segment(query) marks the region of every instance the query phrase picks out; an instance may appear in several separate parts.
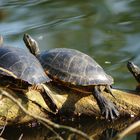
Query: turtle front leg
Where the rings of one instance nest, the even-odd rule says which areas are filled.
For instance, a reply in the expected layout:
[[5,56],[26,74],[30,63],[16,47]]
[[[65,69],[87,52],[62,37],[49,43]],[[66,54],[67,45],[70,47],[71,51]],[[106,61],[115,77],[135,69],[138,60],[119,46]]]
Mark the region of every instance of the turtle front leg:
[[93,95],[95,98],[98,104],[101,111],[101,113],[106,119],[111,120],[112,120],[118,117],[119,115],[119,113],[116,107],[112,102],[107,100],[108,99],[104,99],[106,98],[100,94],[102,93],[99,91],[99,87],[97,86],[94,87]]

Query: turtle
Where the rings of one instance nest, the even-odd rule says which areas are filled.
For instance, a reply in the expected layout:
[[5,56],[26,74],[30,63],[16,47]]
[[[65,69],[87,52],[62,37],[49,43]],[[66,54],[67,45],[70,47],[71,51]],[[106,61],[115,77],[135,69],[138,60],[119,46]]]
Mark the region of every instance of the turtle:
[[114,81],[112,77],[110,75],[106,74],[102,67],[92,58],[86,54],[74,49],[62,48],[55,48],[48,51],[40,52],[38,45],[38,44],[30,35],[26,34],[24,34],[23,38],[24,42],[31,53],[35,55],[38,58],[46,73],[52,80],[58,84],[67,86],[68,87],[72,89],[80,91],[81,93],[85,93],[91,94],[94,96],[101,111],[102,116],[103,116],[108,120],[112,120],[118,117],[119,113],[118,109],[114,103],[106,99],[101,93],[103,90],[111,94],[112,94],[111,89],[111,85],[112,85]]
[[138,86],[137,84],[136,90],[140,91],[140,69],[137,65],[130,61],[128,61],[127,66],[128,69],[132,74],[136,80],[139,84]]
[[30,90],[31,89],[40,90],[42,93],[42,95],[45,99],[46,100],[50,102],[46,104],[50,107],[50,108],[52,112],[57,112],[57,108],[53,98],[52,97],[51,93],[48,92],[44,84],[45,83],[50,82],[51,80],[45,73],[40,63],[36,57],[32,54],[30,53],[28,49],[26,49],[26,50],[22,48],[14,47],[3,45],[3,40],[1,35],[0,37],[0,80],[0,85],[2,86],[6,86],[13,90],[21,90],[21,91],[27,88]]

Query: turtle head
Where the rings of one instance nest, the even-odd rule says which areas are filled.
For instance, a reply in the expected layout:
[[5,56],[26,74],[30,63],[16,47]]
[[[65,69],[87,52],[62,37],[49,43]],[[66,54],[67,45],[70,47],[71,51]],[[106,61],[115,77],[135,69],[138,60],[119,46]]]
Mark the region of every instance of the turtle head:
[[3,42],[3,38],[1,34],[0,36],[0,46],[2,46]]
[[30,35],[26,34],[24,34],[23,39],[24,42],[26,46],[33,55],[37,56],[40,52],[38,45],[38,44]]
[[127,64],[127,66],[129,70],[133,75],[139,84],[140,82],[140,68],[132,62],[129,61]]

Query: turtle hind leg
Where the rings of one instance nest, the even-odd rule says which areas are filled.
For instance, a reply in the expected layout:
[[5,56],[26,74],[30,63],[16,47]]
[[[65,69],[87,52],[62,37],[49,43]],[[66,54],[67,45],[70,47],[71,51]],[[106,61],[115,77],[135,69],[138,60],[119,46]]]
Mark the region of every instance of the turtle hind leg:
[[100,91],[99,90],[99,86],[95,86],[93,91],[93,95],[95,98],[98,104],[101,111],[101,113],[106,119],[111,120],[112,120],[119,116],[119,113],[117,109],[113,103],[105,99],[105,97],[101,95]]

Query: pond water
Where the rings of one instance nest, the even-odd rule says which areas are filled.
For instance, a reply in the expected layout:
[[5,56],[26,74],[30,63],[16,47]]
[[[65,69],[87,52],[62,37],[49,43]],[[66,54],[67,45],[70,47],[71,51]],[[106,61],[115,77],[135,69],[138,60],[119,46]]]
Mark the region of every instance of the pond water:
[[[126,67],[127,61],[130,60],[134,61],[136,64],[140,65],[140,7],[139,9],[140,1],[138,0],[85,0],[61,0],[57,1],[49,0],[32,0],[28,1],[24,0],[0,0],[0,32],[4,37],[5,44],[12,46],[19,47],[25,47],[22,39],[24,32],[29,34],[38,41],[41,50],[45,50],[53,48],[72,48],[77,49],[89,55],[95,59],[106,71],[109,74],[114,78],[115,82],[113,87],[125,89],[135,89],[136,83],[132,76],[128,71]],[[128,140],[135,140],[135,136],[127,139]]]

